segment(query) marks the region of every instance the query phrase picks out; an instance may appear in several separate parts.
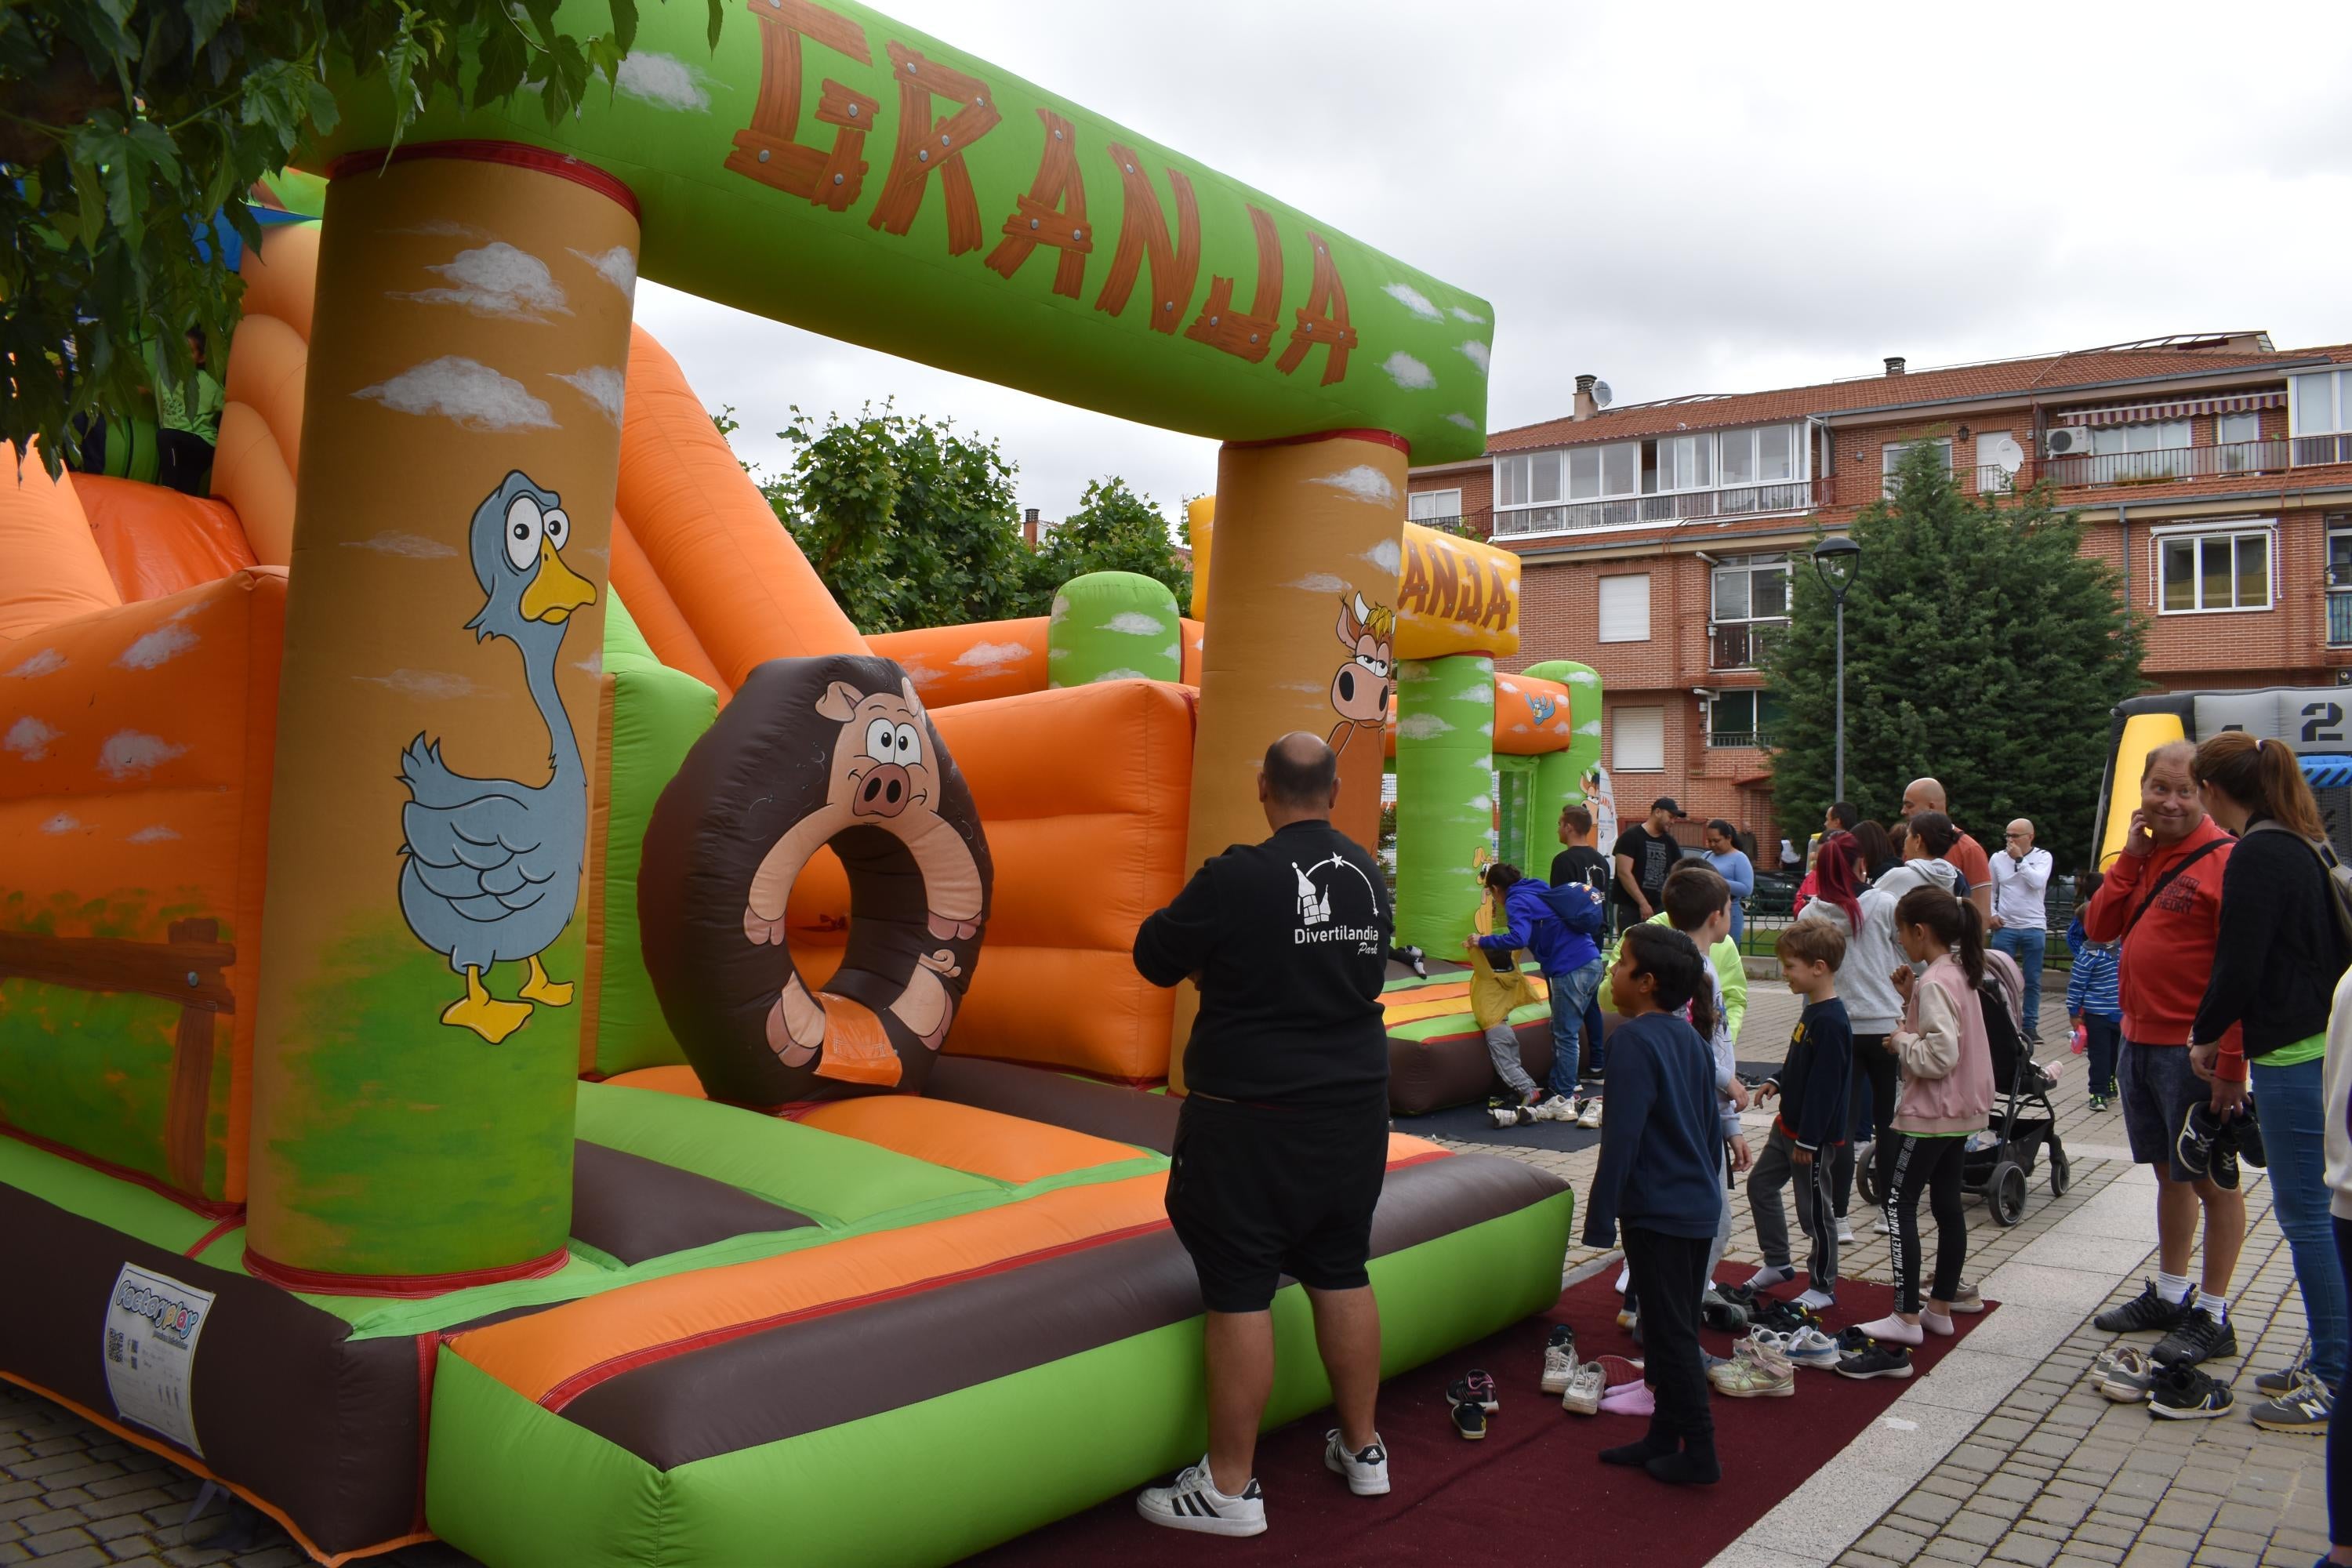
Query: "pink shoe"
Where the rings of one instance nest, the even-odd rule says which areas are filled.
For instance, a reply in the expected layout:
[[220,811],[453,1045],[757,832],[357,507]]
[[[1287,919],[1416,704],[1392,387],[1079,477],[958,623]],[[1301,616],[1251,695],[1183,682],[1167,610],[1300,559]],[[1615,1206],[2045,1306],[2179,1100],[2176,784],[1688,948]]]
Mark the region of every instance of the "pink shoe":
[[1601,1403],[1600,1409],[1603,1413],[1648,1416],[1655,1414],[1654,1396],[1646,1384],[1636,1383],[1619,1388],[1609,1390]]

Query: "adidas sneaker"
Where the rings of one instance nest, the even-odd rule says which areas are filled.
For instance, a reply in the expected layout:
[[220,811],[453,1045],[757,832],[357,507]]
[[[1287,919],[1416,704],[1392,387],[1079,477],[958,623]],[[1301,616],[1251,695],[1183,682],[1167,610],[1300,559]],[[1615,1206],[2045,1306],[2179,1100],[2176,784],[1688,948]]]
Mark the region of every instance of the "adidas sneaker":
[[1349,1450],[1338,1428],[1328,1430],[1325,1460],[1327,1468],[1345,1478],[1352,1493],[1359,1496],[1386,1495],[1391,1489],[1386,1450],[1375,1433],[1374,1442],[1358,1450]]
[[1266,1521],[1259,1480],[1252,1477],[1240,1496],[1229,1496],[1217,1489],[1205,1459],[1181,1471],[1169,1486],[1143,1489],[1137,1496],[1137,1511],[1146,1521],[1167,1528],[1227,1536],[1252,1536],[1265,1532]]

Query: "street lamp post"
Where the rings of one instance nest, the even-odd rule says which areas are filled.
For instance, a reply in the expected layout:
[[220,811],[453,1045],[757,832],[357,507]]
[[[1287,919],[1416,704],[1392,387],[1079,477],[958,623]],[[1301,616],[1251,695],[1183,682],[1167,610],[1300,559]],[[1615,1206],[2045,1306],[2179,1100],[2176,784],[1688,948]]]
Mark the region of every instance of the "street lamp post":
[[1812,563],[1824,586],[1832,595],[1835,612],[1835,766],[1834,798],[1843,801],[1845,797],[1844,675],[1843,605],[1860,561],[1861,546],[1850,537],[1841,534],[1822,539],[1813,549]]

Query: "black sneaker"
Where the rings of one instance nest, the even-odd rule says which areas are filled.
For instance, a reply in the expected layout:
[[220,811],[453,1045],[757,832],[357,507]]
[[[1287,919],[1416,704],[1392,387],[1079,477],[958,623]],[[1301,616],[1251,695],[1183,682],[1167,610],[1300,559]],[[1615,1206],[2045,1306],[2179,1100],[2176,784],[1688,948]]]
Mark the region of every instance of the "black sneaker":
[[[2190,1105],[2184,1114],[2174,1149],[2175,1164],[2192,1178],[2221,1178],[2213,1167],[2216,1142],[2221,1133],[2221,1124],[2213,1113],[2209,1100],[2200,1100]],[[2231,1185],[2234,1186],[2234,1168],[2232,1164]]]
[[2176,1328],[2161,1340],[2151,1353],[2155,1362],[2163,1366],[2193,1366],[2203,1362],[2235,1357],[2239,1352],[2232,1324],[2218,1321],[2201,1309],[2191,1310]]
[[2220,1416],[2231,1409],[2234,1402],[2230,1387],[2188,1363],[2168,1366],[2157,1379],[2152,1389],[2150,1409],[2152,1416],[2162,1419],[2207,1419]]
[[2239,1114],[2228,1123],[2231,1143],[2238,1159],[2258,1169],[2267,1169],[2267,1160],[2255,1102],[2250,1099],[2242,1102]]
[[1487,1432],[1487,1415],[1481,1404],[1475,1400],[1465,1400],[1453,1405],[1452,1419],[1457,1434],[1465,1440],[1483,1440]]
[[1841,1375],[1859,1380],[1883,1378],[1907,1379],[1913,1375],[1914,1369],[1908,1347],[1870,1340],[1858,1351],[1842,1354],[1833,1369]]
[[1469,1403],[1477,1405],[1484,1413],[1492,1415],[1499,1411],[1498,1393],[1493,1376],[1483,1370],[1474,1369],[1464,1379],[1456,1380],[1447,1390],[1447,1398],[1456,1405]]
[[2181,1323],[2190,1309],[2189,1297],[2177,1303],[2168,1302],[2159,1295],[2152,1280],[2145,1280],[2143,1293],[2122,1305],[2099,1313],[2094,1321],[2096,1328],[2103,1332],[2168,1332]]
[[1701,1319],[1706,1327],[1717,1331],[1738,1333],[1745,1330],[1748,1323],[1749,1314],[1747,1308],[1727,1299],[1716,1289],[1710,1289],[1702,1296]]

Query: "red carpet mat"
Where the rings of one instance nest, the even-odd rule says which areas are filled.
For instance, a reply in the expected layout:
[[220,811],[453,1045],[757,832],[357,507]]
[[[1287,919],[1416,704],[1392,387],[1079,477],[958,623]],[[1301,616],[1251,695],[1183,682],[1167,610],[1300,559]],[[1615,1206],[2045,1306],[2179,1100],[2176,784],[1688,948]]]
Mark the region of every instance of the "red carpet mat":
[[[1582,1355],[1640,1353],[1616,1324],[1613,1269],[1565,1292],[1552,1310],[1383,1385],[1379,1420],[1391,1456],[1392,1493],[1359,1500],[1321,1462],[1328,1410],[1265,1436],[1257,1452],[1270,1523],[1265,1535],[1238,1541],[1164,1530],[1141,1521],[1125,1495],[970,1560],[996,1568],[1258,1564],[1418,1564],[1448,1560],[1514,1564],[1643,1563],[1663,1568],[1704,1564],[1862,1433],[1910,1385],[1903,1380],[1851,1381],[1827,1370],[1800,1368],[1793,1397],[1713,1400],[1724,1481],[1711,1488],[1670,1489],[1638,1471],[1599,1463],[1599,1450],[1642,1436],[1648,1417],[1569,1415],[1536,1387],[1550,1323],[1572,1323]],[[1459,1439],[1451,1426],[1445,1386],[1474,1366],[1496,1375],[1502,1407],[1480,1442]],[[1892,1288],[1851,1279],[1842,1285],[1830,1329],[1874,1319],[1892,1308]],[[1934,1338],[1913,1359],[1922,1376],[1983,1318],[1959,1317],[1955,1339]],[[1709,1350],[1728,1353],[1728,1335],[1707,1334]],[[1726,1267],[1726,1280],[1752,1271]]]

